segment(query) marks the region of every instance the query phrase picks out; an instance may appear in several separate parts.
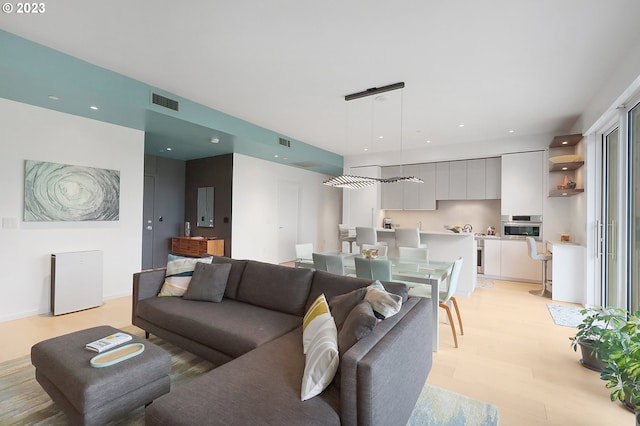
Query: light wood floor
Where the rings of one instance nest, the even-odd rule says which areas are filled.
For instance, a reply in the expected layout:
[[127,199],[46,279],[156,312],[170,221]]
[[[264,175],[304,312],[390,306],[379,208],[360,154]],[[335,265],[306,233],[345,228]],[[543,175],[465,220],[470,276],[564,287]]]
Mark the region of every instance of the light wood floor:
[[[455,349],[448,324],[440,324],[440,351],[434,354],[433,368],[428,379],[429,383],[494,404],[500,409],[500,425],[507,426],[545,425],[630,426],[634,424],[633,415],[619,404],[610,401],[608,392],[598,374],[580,366],[578,355],[570,349],[570,338],[576,329],[555,325],[548,312],[546,303],[558,303],[532,295],[528,291],[541,286],[496,280],[494,289],[477,288],[470,298],[458,298],[465,328],[465,336],[459,336],[459,348]],[[100,324],[122,327],[131,324],[131,302],[129,297],[107,301],[102,307],[56,317],[44,315],[0,323],[0,362],[28,354],[33,344],[44,339]]]

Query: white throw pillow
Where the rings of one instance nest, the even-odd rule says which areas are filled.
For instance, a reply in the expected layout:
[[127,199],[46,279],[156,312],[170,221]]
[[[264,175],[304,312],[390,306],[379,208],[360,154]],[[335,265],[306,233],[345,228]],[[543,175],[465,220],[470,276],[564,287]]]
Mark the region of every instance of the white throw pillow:
[[329,306],[323,293],[313,303],[305,315],[303,322],[303,349],[305,356],[305,367],[303,375],[301,393],[301,400],[305,401],[321,393],[332,381],[338,368],[339,358],[336,324],[330,313]]
[[402,296],[387,292],[383,285],[377,280],[367,287],[367,291],[364,298],[370,303],[377,318],[383,320],[396,314],[399,312],[402,306]]

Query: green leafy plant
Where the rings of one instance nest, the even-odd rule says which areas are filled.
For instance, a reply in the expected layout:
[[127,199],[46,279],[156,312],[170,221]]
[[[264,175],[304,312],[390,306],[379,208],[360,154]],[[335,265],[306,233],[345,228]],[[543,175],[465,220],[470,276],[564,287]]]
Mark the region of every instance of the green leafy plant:
[[610,340],[618,340],[618,334],[620,330],[625,324],[627,320],[627,311],[621,308],[609,307],[594,306],[585,308],[580,311],[583,316],[583,322],[578,325],[575,337],[570,338],[572,350],[576,351],[579,345],[589,349],[595,355],[597,359],[602,360],[606,357],[607,351],[610,347]]
[[601,379],[606,381],[606,387],[611,390],[610,396],[612,401],[618,400],[631,405],[636,411],[640,404],[640,310],[629,315],[625,323],[618,331],[615,336],[608,340],[605,350],[606,355],[603,359],[605,366],[601,373]]

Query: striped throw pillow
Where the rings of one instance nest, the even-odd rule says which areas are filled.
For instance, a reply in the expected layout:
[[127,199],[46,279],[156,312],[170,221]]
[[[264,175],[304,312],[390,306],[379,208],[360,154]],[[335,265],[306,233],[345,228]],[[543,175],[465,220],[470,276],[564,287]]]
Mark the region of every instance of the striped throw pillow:
[[165,280],[159,293],[158,296],[183,296],[187,289],[192,278],[195,266],[198,262],[207,263],[212,263],[212,257],[194,258],[179,256],[169,254],[165,275]]
[[304,316],[303,325],[303,349],[305,356],[305,365],[302,382],[301,395],[301,400],[305,401],[321,393],[331,382],[336,373],[339,362],[339,357],[336,326],[323,293],[314,302]]
[[379,280],[377,280],[367,287],[365,298],[372,306],[376,318],[383,320],[396,314],[399,312],[402,306],[402,297],[393,293],[387,292],[386,290]]

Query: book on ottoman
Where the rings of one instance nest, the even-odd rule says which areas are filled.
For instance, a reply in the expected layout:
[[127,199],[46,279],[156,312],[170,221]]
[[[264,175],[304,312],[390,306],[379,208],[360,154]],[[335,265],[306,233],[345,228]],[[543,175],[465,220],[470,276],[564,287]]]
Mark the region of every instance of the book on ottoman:
[[85,348],[89,350],[94,351],[100,353],[106,351],[124,343],[128,341],[132,340],[131,335],[124,333],[118,332],[113,334],[97,340],[93,342],[86,344]]

